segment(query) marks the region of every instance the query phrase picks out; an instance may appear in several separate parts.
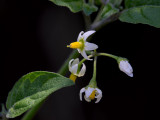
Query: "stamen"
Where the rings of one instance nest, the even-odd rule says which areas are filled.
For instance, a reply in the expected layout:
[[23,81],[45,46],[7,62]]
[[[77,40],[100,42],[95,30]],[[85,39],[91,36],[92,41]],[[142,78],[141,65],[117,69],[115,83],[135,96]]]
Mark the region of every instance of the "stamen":
[[71,73],[70,78],[74,83],[76,80],[77,76],[73,74],[72,75]]
[[95,94],[96,90],[94,90],[89,97],[92,101],[95,97]]
[[74,42],[69,45],[71,46],[67,46],[74,49],[81,48],[82,47],[82,43],[80,42]]

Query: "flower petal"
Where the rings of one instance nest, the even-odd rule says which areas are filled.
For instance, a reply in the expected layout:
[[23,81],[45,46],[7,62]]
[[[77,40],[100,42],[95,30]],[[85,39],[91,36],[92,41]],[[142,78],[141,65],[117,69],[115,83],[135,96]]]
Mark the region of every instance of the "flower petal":
[[101,100],[102,96],[101,95],[98,99],[97,97],[97,100],[94,102],[97,103]]
[[74,59],[71,59],[69,62],[68,66],[69,68],[70,73],[72,70],[72,64],[71,64]]
[[81,50],[79,49],[77,49],[80,54],[81,52]]
[[98,48],[98,46],[96,44],[87,42],[85,44],[85,50],[88,50],[86,51],[90,50],[94,50]]
[[96,93],[96,94],[95,98],[99,98],[97,97],[102,96],[102,91],[100,89],[96,88],[95,87]]
[[81,102],[82,100],[82,93],[85,92],[85,88],[82,88],[80,91],[80,95],[79,93],[80,97]]
[[89,59],[85,51],[85,50],[81,51],[80,50],[81,55],[86,59],[88,60],[92,60],[93,59]]
[[84,75],[86,71],[86,67],[84,63],[83,64],[83,65],[80,72],[79,71],[78,77],[84,76]]
[[74,64],[76,65],[72,66],[72,68],[70,72],[74,74],[75,75],[77,75],[78,64]]
[[76,65],[74,64],[79,64],[79,58],[78,58],[74,59],[74,61],[72,62],[72,66]]
[[91,35],[96,32],[95,30],[91,30],[86,32],[83,34],[84,41],[85,39],[85,42],[87,38]]
[[84,99],[88,102],[91,102],[91,99],[88,97],[87,99],[86,95],[84,95]]
[[94,90],[94,88],[88,87],[85,92],[85,94],[86,98],[88,98]]
[[77,41],[79,41],[82,37],[83,39],[82,35],[83,36],[82,34],[84,34],[84,31],[81,31],[78,36]]
[[133,77],[133,72],[132,74],[133,70],[132,67],[129,63],[129,62],[125,60],[121,60],[119,64],[119,66],[120,70],[127,74],[128,76]]
[[133,73],[130,73],[126,75],[129,75],[127,76],[133,77]]
[[96,94],[95,98],[96,98],[98,99],[94,102],[97,103],[101,100],[102,96],[102,91],[100,89],[96,88]]

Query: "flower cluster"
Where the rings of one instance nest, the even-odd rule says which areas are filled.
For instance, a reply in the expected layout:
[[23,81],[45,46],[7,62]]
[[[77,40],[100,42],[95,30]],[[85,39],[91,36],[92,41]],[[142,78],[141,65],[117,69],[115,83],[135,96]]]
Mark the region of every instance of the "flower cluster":
[[75,82],[78,76],[79,77],[83,77],[86,71],[86,67],[84,63],[85,60],[92,60],[91,57],[94,57],[94,69],[93,76],[88,86],[81,89],[80,92],[80,99],[82,102],[82,93],[85,93],[84,98],[87,102],[89,102],[94,99],[96,98],[97,100],[94,102],[97,103],[101,100],[102,96],[102,91],[97,87],[96,78],[96,62],[97,56],[103,55],[106,56],[116,59],[118,63],[119,67],[120,70],[128,75],[128,76],[133,77],[133,70],[131,66],[126,58],[124,58],[109,54],[105,53],[101,53],[99,54],[97,53],[90,56],[87,56],[86,51],[90,51],[95,50],[99,47],[97,45],[93,43],[87,42],[87,38],[95,32],[94,30],[93,30],[85,32],[81,31],[79,34],[76,42],[73,42],[69,45],[66,46],[75,49],[77,49],[80,54],[84,57],[84,59],[80,61],[79,60],[78,58],[74,59],[71,59],[68,66],[69,68],[70,73],[71,71],[70,79]]

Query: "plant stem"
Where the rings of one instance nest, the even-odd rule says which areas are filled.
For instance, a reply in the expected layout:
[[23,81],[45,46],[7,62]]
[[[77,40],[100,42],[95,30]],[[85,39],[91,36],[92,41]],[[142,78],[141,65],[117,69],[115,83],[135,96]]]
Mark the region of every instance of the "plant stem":
[[90,27],[90,29],[98,31],[100,29],[104,26],[112,22],[117,20],[119,18],[120,14],[120,13],[120,12],[113,15],[106,19],[104,19],[100,21],[94,22]]
[[45,100],[44,100],[38,104],[32,108],[30,108],[32,109],[28,111],[21,120],[32,120],[32,119],[34,116],[38,111],[40,107],[41,107]]
[[94,59],[93,72],[93,79],[96,80],[96,70],[97,60],[97,56],[95,56]]
[[[80,68],[84,61],[85,63],[86,59],[85,58],[83,59],[79,62],[78,67],[77,73],[79,73],[80,72]],[[93,55],[89,55],[88,58],[94,57],[93,56]]]
[[116,61],[119,57],[111,54],[105,53],[98,53],[97,56],[105,56],[115,59]]
[[67,59],[63,64],[59,70],[58,73],[62,75],[66,75],[66,74],[68,71],[68,64],[71,59],[74,59],[78,57],[79,56],[79,52],[78,54],[77,50],[73,50],[70,55]]
[[104,6],[105,5],[102,5],[95,19],[93,23],[94,24],[99,21],[100,21],[101,16]]
[[[79,63],[80,67],[84,61],[86,61],[85,57],[84,59],[82,59]],[[94,57],[93,56],[93,55],[89,55],[88,58]]]
[[82,12],[83,17],[84,19],[85,25],[85,29],[88,30],[91,24],[91,20],[90,16],[86,16],[84,12]]
[[89,86],[93,87],[93,88],[97,87],[96,76],[97,73],[96,72],[97,67],[96,69],[97,63],[97,56],[94,56],[93,70],[93,75],[91,80],[90,81]]

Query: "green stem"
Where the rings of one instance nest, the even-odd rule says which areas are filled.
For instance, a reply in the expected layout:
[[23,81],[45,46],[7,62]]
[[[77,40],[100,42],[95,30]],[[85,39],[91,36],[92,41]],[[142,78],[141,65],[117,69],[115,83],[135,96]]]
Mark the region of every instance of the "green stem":
[[100,20],[102,12],[103,11],[104,5],[102,5],[95,19],[93,23],[94,24]]
[[105,53],[98,53],[97,56],[105,56],[115,59],[116,61],[119,57],[111,54]]
[[94,88],[97,87],[96,76],[97,72],[96,74],[97,70],[96,72],[97,66],[96,68],[97,64],[97,56],[94,56],[93,70],[93,74],[92,78],[89,83],[89,86]]
[[95,56],[94,59],[94,64],[93,68],[94,66],[93,71],[93,79],[96,80],[96,71],[97,67],[96,69],[97,63],[97,56]]
[[85,15],[85,13],[83,11],[82,14],[84,19],[85,25],[86,30],[88,30],[91,24],[91,20],[90,16]]
[[79,52],[78,54],[77,50],[73,50],[69,57],[67,59],[60,68],[58,72],[58,73],[62,75],[66,75],[66,74],[68,71],[68,64],[71,59],[75,59],[75,58],[79,57]]
[[109,17],[110,18],[103,19],[100,21],[94,22],[90,27],[90,29],[98,31],[100,29],[104,26],[114,21],[116,21],[119,17],[121,13],[119,12],[115,14]]
[[32,108],[30,108],[32,109],[28,111],[21,120],[31,120],[37,112],[44,102],[46,100],[43,101]]
[[[77,73],[81,72],[80,71],[80,70],[82,63],[83,63],[87,60],[85,58],[83,59],[79,62],[78,67]],[[94,57],[93,56],[93,55],[89,55],[88,58]]]
[[[86,59],[84,57],[79,63],[80,67],[82,64],[82,63],[86,61]],[[93,55],[89,55],[88,58],[94,57],[93,56]]]

